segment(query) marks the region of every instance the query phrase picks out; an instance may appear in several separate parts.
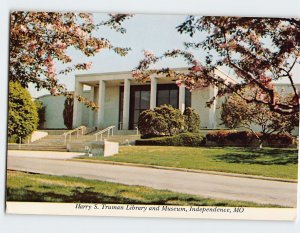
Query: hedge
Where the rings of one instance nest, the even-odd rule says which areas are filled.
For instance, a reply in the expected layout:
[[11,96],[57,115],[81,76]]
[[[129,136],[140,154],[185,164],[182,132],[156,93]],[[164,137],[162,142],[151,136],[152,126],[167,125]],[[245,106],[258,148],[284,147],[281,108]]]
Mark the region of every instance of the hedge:
[[183,133],[173,136],[155,137],[157,138],[146,139],[136,140],[136,145],[148,145],[167,146],[188,146],[193,147],[204,146],[206,142],[205,136],[202,135],[197,133]]
[[[219,130],[221,131],[217,131],[209,132],[206,136],[206,140],[208,141],[215,142],[217,145],[222,146],[234,145],[235,146],[247,146],[254,145],[258,143],[258,139],[256,137],[252,132],[248,131],[243,131],[223,130]],[[264,144],[268,146],[279,147],[286,147],[292,144],[293,144],[293,138],[291,135],[285,134],[271,134],[273,135],[268,135],[266,139],[265,140]]]

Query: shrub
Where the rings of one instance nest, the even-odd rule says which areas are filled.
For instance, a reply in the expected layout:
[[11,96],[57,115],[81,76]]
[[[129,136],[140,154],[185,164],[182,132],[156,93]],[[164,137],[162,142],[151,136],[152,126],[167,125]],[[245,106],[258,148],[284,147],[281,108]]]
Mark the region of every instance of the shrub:
[[186,127],[185,126],[186,131],[190,132],[195,133],[199,132],[200,126],[200,118],[199,114],[197,114],[195,110],[189,107],[187,108],[186,108],[183,114],[184,115],[184,119]]
[[206,141],[204,136],[200,134],[196,133],[183,133],[173,136],[167,136],[155,138],[139,140],[136,141],[136,145],[148,145],[167,146],[188,146],[193,147],[204,146]]
[[64,103],[64,107],[63,114],[64,124],[67,128],[68,129],[72,129],[73,123],[73,110],[74,100],[71,98],[66,98],[65,102]]
[[[217,131],[209,132],[206,136],[206,140],[214,142],[221,146],[230,143],[236,143],[236,146],[242,146],[240,145],[246,146],[254,142],[260,143],[259,142],[259,141],[255,134],[249,131],[243,131],[223,130],[219,130],[221,131]],[[270,134],[272,135],[268,135],[265,139],[267,145],[277,147],[286,147],[292,144],[293,142],[293,138],[291,135],[287,134]],[[258,132],[258,137],[262,137],[263,136],[259,133]]]
[[37,109],[38,117],[38,129],[42,129],[44,126],[44,124],[46,120],[46,106],[43,106],[43,104],[40,100],[36,99],[38,100],[35,100],[35,104]]
[[252,141],[256,139],[256,136],[251,132],[247,131],[243,131],[225,130],[221,130],[217,131],[209,132],[206,136],[207,141],[211,141],[215,142],[220,145],[224,145],[225,144],[229,141],[230,142],[235,142],[239,144],[246,145],[250,144]]
[[138,122],[138,126],[139,130],[143,137],[162,136],[160,135],[169,136],[175,135],[184,130],[185,126],[184,118],[179,109],[175,109],[169,105],[162,105],[162,106],[154,108],[154,110],[145,110],[140,114]]
[[294,141],[292,136],[288,134],[271,134],[273,135],[269,135],[266,140],[267,140],[268,145],[271,146],[282,147],[286,147],[294,143],[292,142]]
[[17,82],[10,82],[9,85],[8,112],[9,110],[8,119],[8,138],[16,138],[19,142],[19,138],[24,139],[32,133],[37,128],[38,122],[38,115],[36,106],[31,97],[28,91],[24,88]]

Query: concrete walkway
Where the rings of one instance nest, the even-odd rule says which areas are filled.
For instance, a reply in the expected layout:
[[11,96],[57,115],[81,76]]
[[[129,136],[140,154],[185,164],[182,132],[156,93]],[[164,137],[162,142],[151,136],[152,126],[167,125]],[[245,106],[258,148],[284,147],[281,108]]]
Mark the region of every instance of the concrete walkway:
[[89,163],[77,161],[68,161],[64,159],[74,156],[78,156],[78,153],[65,154],[63,159],[55,152],[50,152],[57,155],[53,156],[48,154],[48,158],[43,158],[32,153],[28,156],[22,152],[22,156],[13,151],[9,151],[8,162],[8,169],[47,174],[72,176],[133,185],[139,185],[151,187],[157,189],[165,189],[178,192],[198,195],[206,197],[234,200],[249,201],[265,204],[273,204],[285,206],[296,207],[297,191],[297,183],[292,183],[245,178],[206,174],[148,168],[103,164]]
[[61,160],[65,160],[82,156],[85,153],[69,152],[65,152],[41,151],[37,151],[13,150],[9,150],[8,152],[8,156],[18,157],[25,158],[31,158],[50,159]]

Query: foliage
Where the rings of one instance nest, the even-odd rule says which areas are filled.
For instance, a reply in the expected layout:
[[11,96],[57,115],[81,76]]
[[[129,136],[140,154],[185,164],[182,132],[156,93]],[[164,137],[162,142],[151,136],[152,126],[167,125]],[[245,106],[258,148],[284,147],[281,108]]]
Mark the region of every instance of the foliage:
[[36,99],[38,100],[35,100],[35,103],[38,114],[38,127],[39,129],[43,128],[43,126],[46,120],[45,117],[46,117],[45,113],[46,115],[46,106],[43,106],[43,104],[40,100]]
[[[260,142],[257,137],[263,137],[261,133],[257,133],[256,132],[257,136],[252,132],[250,131],[246,131],[224,130],[219,130],[217,131],[213,131],[208,133],[206,136],[207,141],[211,141],[217,143],[217,145],[222,146],[253,146]],[[292,136],[288,134],[272,134],[264,136],[264,141],[265,145],[272,147],[282,148],[287,147],[293,144],[294,140]]]
[[67,128],[68,129],[72,129],[73,123],[73,108],[74,100],[71,98],[66,98],[64,103],[64,107],[63,114],[64,124]]
[[250,144],[252,141],[256,139],[255,135],[252,132],[248,131],[243,131],[225,130],[217,130],[219,131],[214,131],[207,133],[206,138],[208,141],[212,141],[217,143],[219,145],[225,145],[227,141],[235,142],[239,141],[243,143],[245,146]]
[[63,94],[69,97],[74,97],[85,104],[95,109],[97,106],[81,96],[74,96],[74,94],[67,91],[64,85],[60,84],[58,79],[58,75],[65,75],[74,70],[85,70],[90,68],[91,63],[87,63],[75,64],[59,71],[56,70],[56,64],[60,63],[65,65],[73,62],[71,56],[67,53],[70,48],[81,51],[87,57],[92,56],[105,49],[112,50],[122,56],[126,55],[129,50],[128,48],[122,48],[113,46],[108,39],[95,37],[95,32],[102,26],[106,26],[125,34],[125,29],[121,27],[121,23],[131,15],[121,14],[110,14],[108,20],[97,23],[94,23],[93,14],[85,13],[36,12],[28,12],[16,11],[11,13],[10,50],[9,81],[18,81],[23,87],[27,87],[29,83],[33,83],[38,90],[44,88],[50,91],[51,94]]
[[195,133],[199,132],[200,126],[200,117],[193,108],[189,107],[187,108],[186,108],[183,114],[185,123],[186,125],[186,131],[190,132]]
[[30,95],[28,91],[21,86],[18,82],[9,82],[8,110],[8,138],[14,137],[21,138],[21,140],[25,138],[31,134],[37,128],[38,122],[38,115],[36,106]]
[[179,109],[175,109],[170,105],[163,105],[152,110],[146,110],[141,113],[139,117],[138,123],[138,127],[140,132],[143,136],[161,136],[159,135],[171,136],[177,134],[183,130],[185,126],[184,118]]
[[[269,107],[265,105],[254,103],[248,103],[238,95],[234,94],[228,98],[222,105],[221,119],[224,125],[230,128],[237,128],[241,127],[250,130],[257,138],[260,142],[261,145],[265,139],[267,139],[268,135],[275,134],[290,134],[294,127],[298,126],[299,118],[299,113],[296,113],[288,115],[283,115],[276,112],[270,111]],[[259,133],[254,129],[259,126]]]
[[[258,90],[254,95],[240,96],[248,103],[257,103],[269,108],[272,111],[287,115],[299,112],[299,98],[298,91],[294,84],[294,78],[293,69],[300,64],[300,19],[292,18],[261,18],[229,17],[203,17],[189,16],[182,24],[177,27],[178,32],[182,34],[187,34],[197,42],[185,42],[186,50],[173,49],[166,52],[159,57],[149,51],[144,52],[145,57],[139,64],[133,72],[133,76],[138,80],[143,81],[147,80],[153,74],[163,74],[177,80],[178,85],[183,85],[192,90],[212,85],[218,87],[218,94],[206,103],[211,106],[216,96],[223,96],[229,93],[237,93],[242,89],[246,87],[252,87]],[[158,63],[162,58],[170,58],[183,57],[189,66],[189,70],[184,74],[175,71],[168,68],[158,69],[149,69],[150,65]],[[292,90],[292,98],[287,102],[282,102],[282,98],[277,98],[275,91],[274,81],[283,80],[290,83]],[[223,67],[232,73],[233,77],[237,77],[237,81],[232,81],[224,80],[223,76],[218,72],[218,67]],[[206,54],[205,59],[199,60],[197,58],[199,54]],[[197,41],[197,38],[204,38],[203,40]]]
[[147,145],[166,146],[186,146],[193,147],[204,146],[205,144],[205,138],[203,135],[196,133],[182,133],[177,135],[171,136],[162,137],[147,139],[136,140],[136,145]]

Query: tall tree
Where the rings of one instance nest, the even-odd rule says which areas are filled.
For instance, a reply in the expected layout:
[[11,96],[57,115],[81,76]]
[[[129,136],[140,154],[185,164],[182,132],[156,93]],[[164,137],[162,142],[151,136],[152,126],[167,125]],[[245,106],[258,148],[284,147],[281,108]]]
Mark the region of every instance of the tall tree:
[[9,85],[8,108],[8,138],[16,137],[16,140],[20,142],[32,133],[37,128],[38,122],[38,114],[36,106],[30,95],[28,91],[24,88],[17,82],[10,82]]
[[[97,23],[94,23],[93,14],[79,13],[40,12],[25,12],[17,11],[11,13],[10,52],[9,80],[15,82],[19,82],[23,87],[27,87],[29,83],[33,83],[37,89],[45,88],[49,90],[51,94],[64,94],[70,97],[72,93],[67,92],[65,86],[59,83],[58,74],[67,74],[74,70],[85,70],[89,68],[91,64],[87,63],[75,64],[63,70],[58,71],[54,68],[56,62],[67,64],[73,62],[72,58],[67,52],[68,49],[73,48],[80,50],[85,56],[92,56],[104,49],[110,49],[122,56],[126,55],[129,49],[117,47],[113,46],[108,39],[95,37],[95,31],[102,26],[107,26],[120,32],[125,34],[126,30],[120,24],[131,15],[123,14],[110,14],[108,20]],[[75,96],[79,100],[94,108],[98,108],[95,104],[79,96]]]
[[[294,82],[293,69],[300,64],[300,19],[290,18],[255,18],[233,17],[201,17],[189,16],[182,24],[177,27],[178,32],[190,35],[196,42],[185,43],[186,50],[175,49],[168,51],[160,56],[157,56],[145,50],[145,57],[139,64],[133,72],[133,76],[139,80],[144,80],[149,78],[152,74],[163,73],[177,79],[177,83],[186,85],[189,89],[194,89],[213,85],[218,87],[218,93],[214,98],[207,102],[209,106],[216,96],[222,96],[229,93],[237,93],[244,88],[250,86],[256,88],[257,94],[250,96],[239,96],[249,103],[255,103],[267,106],[272,111],[286,115],[293,114],[299,111],[299,91],[296,87]],[[149,69],[150,65],[156,63],[166,57],[183,57],[189,66],[189,70],[186,74],[178,73],[167,68],[157,70],[155,69]],[[282,98],[277,98],[274,82],[283,79],[291,84],[292,90],[292,98],[287,102],[282,102]],[[230,70],[236,78],[237,82],[227,82],[214,71],[221,66]],[[197,51],[206,57],[201,60],[196,58]]]
[[72,129],[73,123],[73,110],[74,100],[70,98],[66,98],[65,102],[64,103],[64,107],[63,114],[64,124],[67,128],[68,129]]

